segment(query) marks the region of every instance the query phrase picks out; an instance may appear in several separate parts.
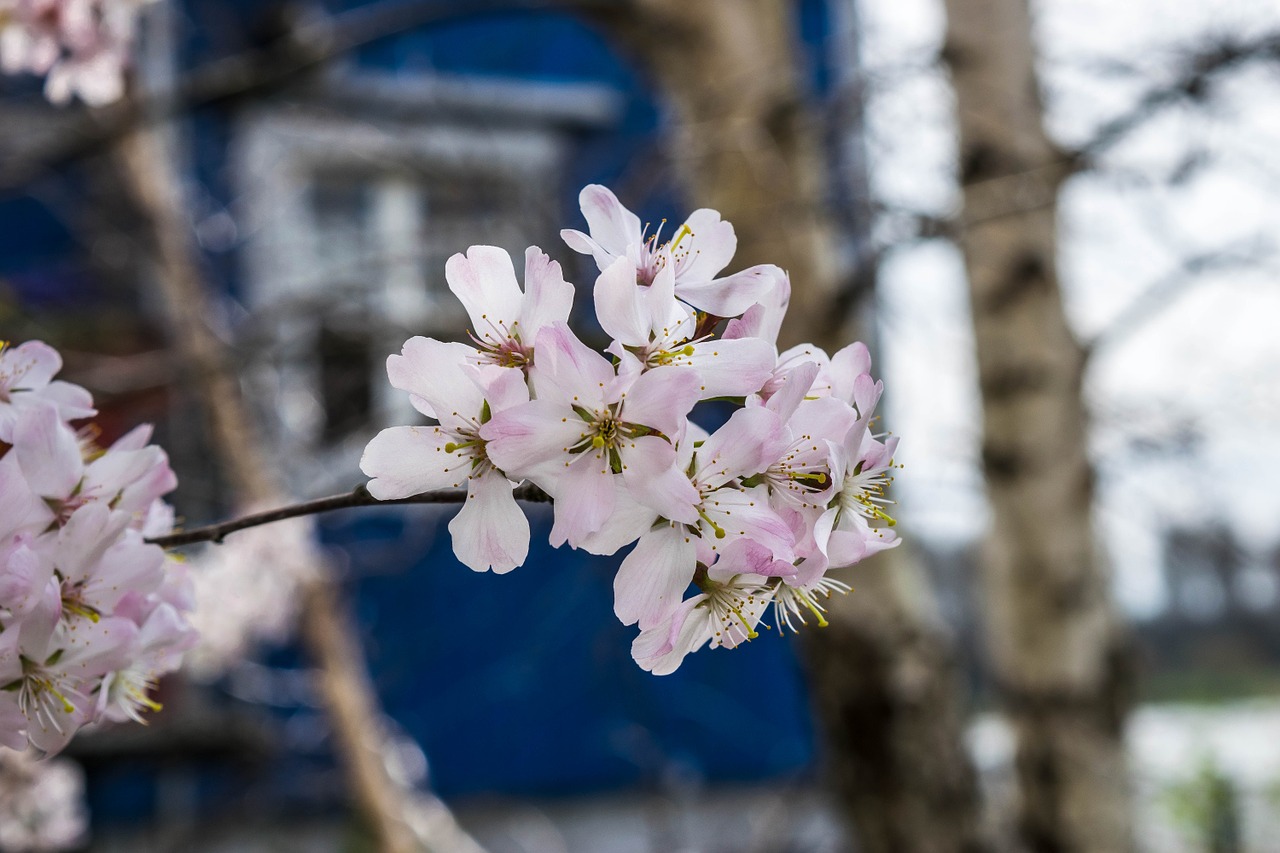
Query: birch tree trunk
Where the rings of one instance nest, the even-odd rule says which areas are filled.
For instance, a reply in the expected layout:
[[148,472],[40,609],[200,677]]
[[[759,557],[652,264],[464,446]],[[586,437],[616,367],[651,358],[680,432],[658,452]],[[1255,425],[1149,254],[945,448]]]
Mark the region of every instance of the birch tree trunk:
[[[818,117],[807,108],[799,80],[795,4],[786,0],[690,3],[685,0],[634,0],[624,11],[600,18],[652,74],[669,109],[674,161],[697,205],[716,208],[734,225],[739,241],[735,267],[774,262],[789,271],[794,290],[783,345],[805,339],[832,350],[846,343],[847,312],[838,306],[834,219],[824,202],[830,176]],[[827,767],[845,817],[852,824],[861,852],[946,853],[983,850],[975,776],[963,745],[958,684],[946,634],[938,626],[922,569],[904,550],[882,554],[845,576],[856,591],[831,603],[831,628],[805,637],[815,705],[825,731]]]
[[964,199],[961,239],[969,279],[983,410],[983,464],[994,520],[982,571],[990,648],[1000,700],[1015,730],[1021,801],[1017,824],[1023,846],[1048,853],[1125,851],[1131,848],[1128,781],[1122,747],[1122,729],[1129,701],[1127,642],[1111,600],[1106,568],[1096,549],[1091,513],[1095,485],[1086,447],[1087,416],[1082,398],[1083,350],[1068,328],[1057,277],[1055,203],[1068,167],[1043,130],[1027,0],[945,0],[949,21],[946,54],[951,67],[959,120],[960,168]]

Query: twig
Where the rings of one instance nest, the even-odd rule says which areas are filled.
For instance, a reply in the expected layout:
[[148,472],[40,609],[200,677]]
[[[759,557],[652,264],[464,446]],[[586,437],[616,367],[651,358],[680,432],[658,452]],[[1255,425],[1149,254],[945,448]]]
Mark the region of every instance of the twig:
[[[293,504],[244,516],[226,521],[149,539],[148,543],[168,548],[204,542],[221,544],[227,535],[242,530],[287,519],[355,507],[418,504],[441,504],[462,503],[466,498],[467,492],[463,490],[437,490],[399,499],[381,500],[374,498],[363,484],[356,487],[350,492]],[[524,484],[514,491],[515,499],[533,502],[551,502],[550,496],[532,484]]]

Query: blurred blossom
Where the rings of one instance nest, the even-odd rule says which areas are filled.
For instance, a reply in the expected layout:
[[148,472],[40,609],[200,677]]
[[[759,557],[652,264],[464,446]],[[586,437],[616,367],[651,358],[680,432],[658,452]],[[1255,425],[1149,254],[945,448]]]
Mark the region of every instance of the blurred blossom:
[[135,39],[139,8],[155,0],[0,0],[0,67],[7,73],[28,73],[46,76],[45,93],[50,101],[62,105],[77,97],[90,106],[101,106],[119,100],[125,93],[125,73],[131,62],[130,55]]
[[84,799],[84,774],[78,764],[63,758],[40,760],[31,752],[0,749],[0,849],[14,853],[21,851],[49,851],[69,849],[81,845],[87,830],[88,817]]
[[186,657],[185,666],[190,674],[205,681],[218,677],[259,643],[278,643],[287,640],[297,614],[300,587],[315,578],[320,559],[313,543],[313,526],[309,519],[292,519],[231,534],[224,544],[209,546],[191,561],[196,611],[191,620],[201,639]]

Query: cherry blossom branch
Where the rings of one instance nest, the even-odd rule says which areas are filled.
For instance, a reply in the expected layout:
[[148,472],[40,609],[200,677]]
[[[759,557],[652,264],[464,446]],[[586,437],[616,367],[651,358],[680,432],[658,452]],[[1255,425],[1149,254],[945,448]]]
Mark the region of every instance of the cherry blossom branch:
[[[297,503],[147,540],[151,544],[169,548],[204,542],[221,544],[227,535],[245,529],[297,517],[356,507],[414,504],[439,504],[462,503],[466,498],[466,490],[437,490],[394,500],[381,500],[374,498],[363,484],[356,487],[350,492]],[[524,484],[516,489],[514,494],[517,499],[532,502],[550,502],[551,498],[542,490],[531,484]]]

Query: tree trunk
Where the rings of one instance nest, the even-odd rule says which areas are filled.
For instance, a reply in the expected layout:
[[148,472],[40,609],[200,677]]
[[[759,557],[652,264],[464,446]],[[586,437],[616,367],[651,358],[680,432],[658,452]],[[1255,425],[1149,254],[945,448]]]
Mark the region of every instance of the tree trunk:
[[[793,294],[783,344],[804,338],[832,350],[842,345],[849,312],[839,301],[835,219],[825,203],[830,177],[820,121],[806,105],[798,75],[794,4],[785,0],[690,3],[685,0],[633,0],[626,10],[601,19],[653,76],[670,113],[673,158],[693,202],[718,209],[734,226],[740,242],[735,267],[774,262],[790,272]],[[805,637],[815,705],[826,735],[826,763],[842,810],[866,853],[947,853],[984,850],[979,831],[979,803],[973,770],[963,746],[958,685],[946,635],[937,625],[922,568],[904,551],[885,553],[845,575],[857,588],[849,596],[831,602],[831,628]]]
[[[209,326],[209,294],[181,200],[179,174],[159,130],[140,128],[123,136],[116,151],[125,185],[151,230],[150,247],[154,253],[161,295],[175,347],[205,401],[214,448],[239,502],[244,506],[270,506],[288,502],[241,397],[239,384],[227,366],[225,347]],[[333,579],[318,551],[309,555],[321,567],[306,589],[299,590],[302,639],[316,666],[337,751],[348,778],[355,804],[383,853],[416,853],[430,849],[442,853],[484,853],[435,797],[402,788],[388,772],[382,714],[365,667],[356,632],[335,596]]]
[[1034,66],[1034,51],[1027,0],[946,0],[949,23],[946,54],[951,66],[959,118],[960,174],[964,197],[961,238],[969,280],[983,411],[983,465],[994,519],[982,573],[996,688],[1015,731],[1021,799],[1017,830],[1026,849],[1050,853],[1123,851],[1131,848],[1128,781],[1122,747],[1122,729],[1129,701],[1128,645],[1110,597],[1107,570],[1097,551],[1091,517],[1095,479],[1086,452],[1087,417],[1082,398],[1082,349],[1068,327],[1057,279],[1055,202],[1066,172],[1065,159],[1044,134]]

